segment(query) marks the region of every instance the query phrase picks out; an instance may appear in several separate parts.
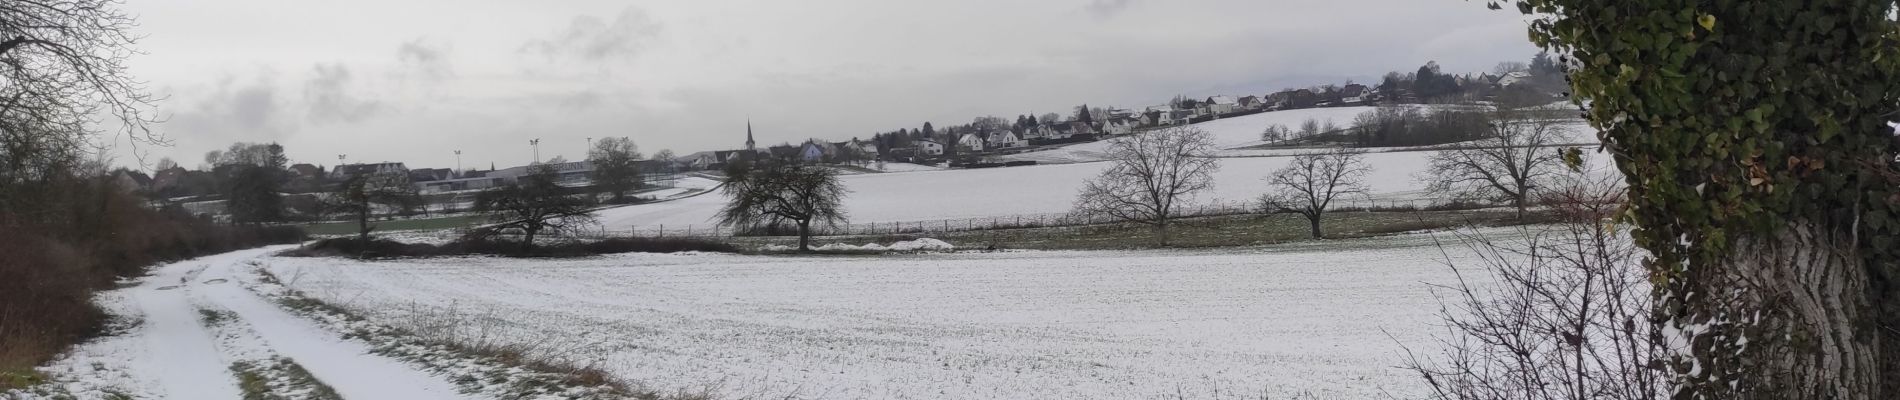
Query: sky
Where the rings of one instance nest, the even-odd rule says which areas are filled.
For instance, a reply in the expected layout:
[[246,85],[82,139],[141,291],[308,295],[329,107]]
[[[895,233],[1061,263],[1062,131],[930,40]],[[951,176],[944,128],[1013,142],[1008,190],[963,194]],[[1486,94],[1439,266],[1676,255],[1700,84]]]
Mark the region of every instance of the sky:
[[1387,71],[1408,71],[1435,60],[1448,72],[1487,72],[1500,61],[1524,61],[1537,51],[1526,39],[1524,17],[1465,0],[984,0],[936,1],[861,0],[511,1],[471,0],[128,0],[127,10],[138,16],[141,55],[130,63],[131,72],[163,99],[156,108],[165,121],[152,127],[171,142],[169,146],[117,144],[118,163],[150,165],[167,156],[186,167],[201,165],[204,153],[238,142],[280,142],[293,162],[324,164],[395,161],[418,167],[504,168],[530,162],[536,155],[528,140],[540,138],[540,158],[584,159],[588,138],[630,136],[646,154],[669,148],[678,154],[741,147],[749,120],[761,145],[800,142],[810,138],[842,140],[903,128],[967,123],[976,117],[1070,112],[1076,105],[1136,107],[1162,103],[1177,95],[1252,94],[1345,81],[1374,82]]

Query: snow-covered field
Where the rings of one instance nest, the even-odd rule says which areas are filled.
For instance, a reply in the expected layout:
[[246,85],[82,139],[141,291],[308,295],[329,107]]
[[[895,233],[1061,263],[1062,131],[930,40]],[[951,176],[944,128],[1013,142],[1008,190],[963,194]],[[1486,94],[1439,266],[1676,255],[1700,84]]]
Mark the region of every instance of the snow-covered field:
[[[451,315],[474,316],[487,340],[513,340],[581,354],[612,374],[655,388],[712,389],[730,398],[928,399],[1260,398],[1364,398],[1417,395],[1419,381],[1398,369],[1398,343],[1426,345],[1438,308],[1424,283],[1450,280],[1430,236],[1417,234],[1387,238],[1213,250],[964,253],[866,257],[785,257],[700,254],[634,254],[574,260],[474,258],[372,262],[331,259],[270,259],[266,267],[309,295],[369,313],[369,320],[396,326]],[[1454,244],[1448,254],[1457,260],[1470,256]]]
[[[939,169],[911,164],[888,163],[886,169],[912,171],[841,176],[846,187],[852,191],[844,200],[844,208],[853,224],[997,218],[1068,213],[1078,189],[1110,164],[1097,161],[1107,142],[1093,142],[1007,157],[1042,161],[1046,165],[980,169]],[[1195,204],[1237,205],[1251,203],[1269,190],[1263,179],[1290,161],[1286,156],[1327,149],[1285,149],[1277,150],[1226,150],[1213,190],[1194,199]],[[670,232],[692,226],[696,232],[714,227],[714,216],[726,200],[717,193],[672,201],[603,210],[597,214],[605,229],[620,231],[631,229],[649,230],[663,226]],[[1365,158],[1374,170],[1365,180],[1371,191],[1370,196],[1348,200],[1355,202],[1418,202],[1422,204],[1445,199],[1425,192],[1426,182],[1417,174],[1426,169],[1430,152],[1374,148]],[[1194,125],[1211,133],[1222,148],[1257,144],[1259,132],[1271,123],[1295,126],[1309,118],[1348,126],[1353,117],[1373,107],[1341,107],[1280,111],[1212,121]],[[1592,162],[1608,166],[1609,156],[1590,151]],[[1583,132],[1578,140],[1590,141],[1590,134]],[[696,184],[709,187],[716,184],[708,180]]]
[[[839,178],[851,192],[843,202],[852,223],[861,224],[1053,214],[1067,213],[1080,186],[1110,164],[1100,162],[1019,167],[852,175]],[[670,201],[609,209],[598,212],[602,224],[610,230],[651,229],[663,225],[671,232],[691,225],[701,230],[713,227],[715,214],[727,199],[716,193]],[[1365,156],[1374,169],[1365,181],[1371,189],[1370,199],[1378,201],[1418,201],[1422,203],[1443,200],[1424,191],[1426,183],[1416,173],[1425,169],[1431,152],[1369,153]],[[1231,204],[1251,202],[1269,190],[1263,179],[1290,161],[1287,157],[1222,158],[1222,168],[1215,176],[1215,189],[1197,198],[1197,204]],[[1595,163],[1608,163],[1607,156],[1592,152]]]

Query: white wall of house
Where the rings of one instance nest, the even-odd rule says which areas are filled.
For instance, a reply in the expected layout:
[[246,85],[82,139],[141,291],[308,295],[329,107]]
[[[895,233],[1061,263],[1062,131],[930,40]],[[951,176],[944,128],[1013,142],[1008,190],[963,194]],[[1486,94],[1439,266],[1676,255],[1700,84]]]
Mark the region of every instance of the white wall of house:
[[986,151],[986,143],[984,139],[974,134],[965,134],[959,138],[958,144],[960,147],[974,151]]

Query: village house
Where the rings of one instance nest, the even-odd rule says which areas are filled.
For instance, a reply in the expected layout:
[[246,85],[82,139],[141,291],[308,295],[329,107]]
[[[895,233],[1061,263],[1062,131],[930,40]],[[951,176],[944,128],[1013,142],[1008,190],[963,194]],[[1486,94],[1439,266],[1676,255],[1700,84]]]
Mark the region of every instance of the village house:
[[1102,133],[1108,135],[1123,135],[1132,133],[1134,128],[1139,124],[1139,121],[1131,117],[1113,117],[1102,123]]
[[1530,73],[1522,72],[1510,72],[1496,78],[1495,84],[1500,87],[1508,87],[1519,83],[1531,77]]
[[1146,107],[1144,115],[1146,116],[1148,125],[1171,125],[1176,123],[1174,116],[1176,110],[1171,104],[1158,105]]
[[942,144],[929,139],[915,141],[917,155],[929,157],[940,156],[944,154],[944,147]]
[[838,152],[838,146],[833,143],[814,140],[809,140],[800,147],[798,159],[803,162],[808,163],[815,163],[826,162],[834,159]]
[[964,134],[957,140],[957,145],[960,152],[981,152],[986,151],[986,141],[979,134]]
[[387,173],[402,173],[406,174],[408,170],[404,164],[400,162],[385,162],[381,163],[347,164],[332,168],[330,178],[334,180],[344,180],[357,175],[364,174]]
[[1368,103],[1372,101],[1371,97],[1372,93],[1371,89],[1364,85],[1358,84],[1348,84],[1339,91],[1340,103],[1346,105],[1355,105]]
[[1022,147],[1028,144],[1018,134],[1008,131],[991,132],[988,136],[988,147],[992,149],[1002,149]]
[[1201,106],[1201,115],[1217,115],[1230,113],[1238,109],[1238,103],[1233,97],[1222,95],[1209,97]]

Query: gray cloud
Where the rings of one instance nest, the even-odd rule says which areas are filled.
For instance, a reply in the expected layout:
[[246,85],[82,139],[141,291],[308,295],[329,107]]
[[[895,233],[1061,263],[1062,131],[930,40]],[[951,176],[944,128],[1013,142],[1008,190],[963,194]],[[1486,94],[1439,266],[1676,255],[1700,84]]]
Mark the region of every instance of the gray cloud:
[[629,59],[641,54],[660,36],[663,26],[641,9],[629,6],[610,22],[591,15],[585,15],[574,18],[565,30],[548,38],[532,40],[520,47],[520,53],[537,54],[550,58],[566,57],[595,62],[616,59]]
[[1083,8],[1091,14],[1099,18],[1107,18],[1118,14],[1132,4],[1135,0],[1092,0]]
[[309,107],[308,118],[312,123],[319,124],[342,122],[358,122],[382,112],[383,105],[376,101],[358,99],[349,92],[349,84],[352,79],[349,69],[340,63],[327,65],[320,63],[314,66],[314,76],[306,82],[304,96]]
[[[167,88],[169,98],[165,104],[168,109],[166,121],[155,127],[177,146],[193,149],[220,148],[234,141],[264,142],[280,140],[287,137],[297,129],[288,105],[272,82],[267,71],[245,79],[232,75],[226,75],[209,85]],[[174,154],[174,159],[195,160],[195,154]]]
[[449,48],[447,44],[427,40],[423,38],[419,38],[400,45],[397,50],[397,58],[403,67],[404,75],[413,74],[427,80],[438,80],[455,76],[448,59]]

